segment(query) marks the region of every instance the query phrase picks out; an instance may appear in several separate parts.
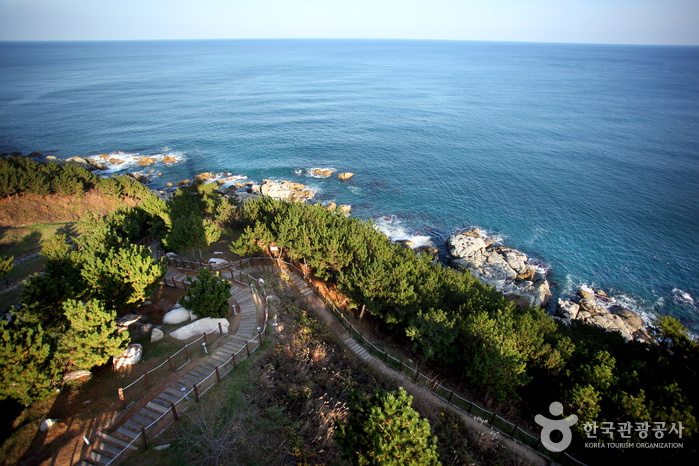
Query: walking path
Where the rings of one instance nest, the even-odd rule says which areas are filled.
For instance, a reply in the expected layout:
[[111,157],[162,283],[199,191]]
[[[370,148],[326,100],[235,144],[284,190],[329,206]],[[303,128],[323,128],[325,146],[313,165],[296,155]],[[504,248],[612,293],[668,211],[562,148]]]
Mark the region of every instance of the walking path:
[[[222,377],[236,365],[247,357],[261,342],[256,339],[250,342],[254,335],[258,335],[258,303],[251,287],[233,282],[229,303],[238,307],[240,315],[240,322],[236,334],[223,337],[225,342],[195,367],[192,368],[159,392],[154,391],[147,395],[150,399],[141,409],[118,421],[115,425],[97,433],[91,440],[91,448],[87,455],[76,464],[80,466],[109,464],[126,448],[136,451],[136,447],[129,444],[140,435],[142,431],[168,411],[184,396],[186,401],[191,399],[186,394],[196,385],[196,398],[203,395],[213,384],[216,379],[212,375],[218,373],[218,377]],[[221,372],[222,367],[238,352],[247,345],[247,349],[225,372]],[[170,271],[171,276],[183,276],[175,280],[183,280],[185,275],[180,272]],[[230,273],[223,273],[228,279],[232,278]]]

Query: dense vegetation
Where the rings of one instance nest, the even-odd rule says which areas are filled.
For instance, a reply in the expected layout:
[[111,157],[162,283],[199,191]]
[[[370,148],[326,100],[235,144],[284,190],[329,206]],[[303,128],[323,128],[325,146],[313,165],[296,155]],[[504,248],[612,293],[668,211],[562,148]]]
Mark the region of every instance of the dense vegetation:
[[230,249],[241,254],[259,253],[271,244],[280,247],[290,259],[307,263],[318,277],[333,283],[350,298],[351,307],[365,310],[384,324],[386,329],[412,341],[415,350],[453,372],[462,373],[477,387],[481,385],[501,399],[525,397],[531,409],[543,412],[552,400],[563,401],[567,413],[576,413],[580,419],[575,427],[581,433],[586,422],[619,420],[638,422],[683,422],[685,437],[695,431],[696,382],[698,346],[679,330],[671,318],[660,320],[660,332],[675,329],[672,337],[657,345],[627,343],[617,334],[590,326],[575,324],[570,329],[558,323],[537,308],[520,309],[466,273],[461,273],[434,263],[429,258],[392,243],[369,222],[345,217],[316,206],[289,203],[268,199],[261,199],[246,206],[241,218],[246,226],[244,234]]
[[122,196],[135,197],[143,199],[151,195],[148,188],[127,175],[107,178],[99,177],[83,167],[73,164],[41,163],[28,158],[12,156],[0,157],[0,197],[12,196],[19,194],[34,194],[42,196],[51,194],[74,195],[81,195],[88,191],[95,189],[104,195],[115,197]]
[[184,296],[180,298],[180,304],[193,312],[199,317],[226,318],[229,312],[229,302],[231,285],[226,279],[206,268],[202,268],[196,275],[196,280],[188,280],[190,284]]
[[437,439],[431,435],[428,420],[420,418],[419,414],[411,407],[413,396],[408,396],[403,387],[396,392],[377,391],[372,395],[363,397],[354,391],[348,407],[348,416],[346,422],[340,422],[335,433],[335,440],[342,449],[344,459],[356,466],[371,466],[375,465],[396,466],[406,465],[433,466],[441,465],[438,458],[437,447]]
[[[0,352],[6,356],[0,362],[0,372],[6,381],[0,389],[0,399],[12,397],[26,404],[47,396],[58,386],[62,375],[69,370],[89,369],[119,355],[128,344],[128,332],[118,333],[115,321],[117,312],[139,304],[150,297],[166,270],[164,261],[154,262],[151,249],[134,243],[147,236],[163,239],[165,247],[171,250],[184,251],[207,245],[220,237],[219,225],[228,223],[234,213],[233,206],[213,192],[214,185],[198,184],[182,189],[167,203],[152,195],[146,187],[129,176],[101,178],[76,165],[45,164],[18,157],[2,157],[0,161],[0,194],[5,195],[33,194],[43,196],[58,194],[77,196],[96,191],[101,195],[122,199],[137,199],[136,207],[123,206],[103,216],[86,211],[76,226],[77,234],[69,241],[65,235],[57,235],[43,244],[42,254],[46,259],[44,274],[31,276],[22,290],[21,306],[13,312],[13,322],[2,322]],[[229,305],[213,305],[207,294],[198,292],[195,301],[202,304],[201,315],[227,315]],[[213,287],[216,303],[221,301],[223,286]],[[3,258],[2,274],[9,273],[9,267]],[[228,284],[224,294],[229,297]]]

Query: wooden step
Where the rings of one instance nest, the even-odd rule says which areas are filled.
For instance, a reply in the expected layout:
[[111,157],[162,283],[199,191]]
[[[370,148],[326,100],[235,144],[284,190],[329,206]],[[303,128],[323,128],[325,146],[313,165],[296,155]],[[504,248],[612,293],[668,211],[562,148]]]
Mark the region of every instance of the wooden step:
[[137,432],[140,432],[142,427],[146,427],[143,425],[137,423],[131,419],[128,419],[123,425],[130,430]]
[[170,403],[177,403],[179,400],[179,398],[184,395],[184,393],[179,397],[177,398],[176,398],[171,395],[165,393],[161,393],[155,398],[157,399],[159,398],[165,402]]
[[163,391],[163,392],[175,397],[180,398],[186,393],[181,391],[181,390],[170,387],[166,387]]
[[131,439],[137,438],[136,437],[140,434],[138,433],[133,431],[123,426],[118,428],[116,432],[117,432]]
[[136,413],[131,417],[131,421],[135,422],[136,423],[145,427],[149,426],[149,425],[154,421],[141,415]]
[[126,448],[136,451],[137,447],[121,440],[111,436],[101,431],[97,433],[97,436],[106,442],[121,449],[122,450]]
[[112,457],[112,458],[117,456],[122,452],[123,448],[118,448],[114,446],[108,444],[100,441],[92,444],[93,449],[103,452]]
[[152,420],[156,420],[163,414],[160,412],[153,411],[144,407],[139,412],[139,414]]
[[99,453],[95,451],[92,451],[87,455],[86,460],[87,460],[94,463],[95,464],[108,464],[113,458],[114,457],[107,456]]

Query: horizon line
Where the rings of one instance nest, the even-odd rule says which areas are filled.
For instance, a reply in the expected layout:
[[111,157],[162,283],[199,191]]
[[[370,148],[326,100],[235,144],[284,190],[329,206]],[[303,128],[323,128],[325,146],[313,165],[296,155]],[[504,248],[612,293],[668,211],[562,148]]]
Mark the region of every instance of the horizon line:
[[198,41],[271,41],[275,40],[302,41],[394,41],[431,42],[472,42],[522,44],[583,45],[629,46],[674,47],[699,47],[699,44],[665,44],[643,43],[617,43],[595,42],[572,42],[517,40],[495,40],[473,39],[447,39],[425,38],[368,38],[316,37],[263,37],[261,38],[188,38],[140,39],[0,39],[0,43],[13,43],[74,42],[170,42],[185,41],[189,42]]

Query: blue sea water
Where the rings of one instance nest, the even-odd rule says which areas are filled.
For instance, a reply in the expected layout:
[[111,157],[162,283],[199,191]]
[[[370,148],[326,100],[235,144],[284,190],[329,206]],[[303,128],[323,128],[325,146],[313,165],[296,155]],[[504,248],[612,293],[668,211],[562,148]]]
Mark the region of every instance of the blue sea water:
[[[311,185],[320,200],[351,204],[355,217],[374,218],[388,235],[430,241],[443,248],[448,233],[475,224],[541,261],[549,268],[556,295],[565,296],[581,285],[600,287],[631,309],[678,317],[696,333],[699,327],[699,195],[699,47],[679,47],[426,41],[323,40],[235,40],[219,41],[0,43],[0,151],[38,151],[61,158],[115,152],[129,163],[112,171],[135,171],[134,160],[143,155],[175,155],[176,165],[156,164],[155,188],[207,171],[231,172],[259,182],[264,178],[289,179]],[[310,168],[336,169],[332,178],[311,177]],[[338,181],[337,172],[355,172],[351,182]]]

